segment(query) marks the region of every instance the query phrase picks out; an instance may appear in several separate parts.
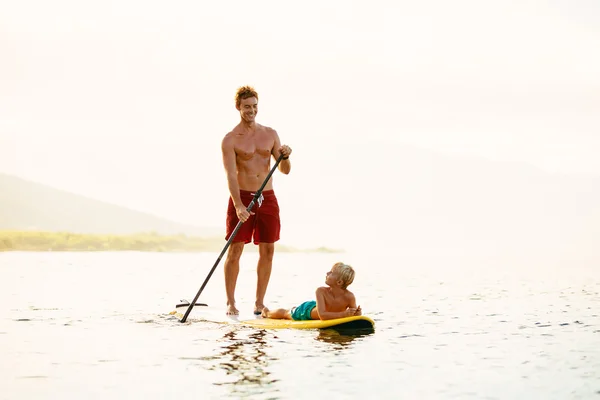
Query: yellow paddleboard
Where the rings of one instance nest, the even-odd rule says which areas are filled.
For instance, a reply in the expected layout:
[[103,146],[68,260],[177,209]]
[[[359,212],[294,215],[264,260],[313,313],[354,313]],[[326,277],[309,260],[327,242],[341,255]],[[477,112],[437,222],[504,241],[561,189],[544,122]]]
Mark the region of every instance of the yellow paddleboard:
[[328,320],[306,320],[300,321],[281,319],[274,319],[264,318],[239,321],[242,325],[251,326],[256,328],[269,329],[322,329],[326,328],[341,329],[374,329],[374,321],[370,318],[366,316],[354,316]]
[[[293,320],[264,318],[252,315],[232,316],[226,316],[223,309],[217,310],[209,308],[204,305],[195,305],[190,316],[190,318],[193,314],[193,318],[218,323],[243,325],[263,329],[322,329],[326,328],[350,330],[373,330],[375,325],[373,320],[367,316],[356,316],[327,320],[311,320],[297,321]],[[170,314],[176,316],[180,321],[189,306],[185,304],[180,304]]]

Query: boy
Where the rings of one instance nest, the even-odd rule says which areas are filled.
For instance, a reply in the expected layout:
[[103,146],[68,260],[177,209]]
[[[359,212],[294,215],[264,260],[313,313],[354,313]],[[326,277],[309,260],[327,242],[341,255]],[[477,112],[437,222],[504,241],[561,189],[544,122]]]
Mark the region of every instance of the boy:
[[261,314],[263,318],[280,319],[303,320],[317,319],[326,320],[361,315],[361,308],[356,306],[356,300],[354,294],[346,289],[353,281],[355,273],[352,267],[341,262],[337,262],[327,274],[325,282],[328,287],[319,287],[316,291],[316,301],[308,301],[290,310],[284,309],[278,309],[271,311],[265,307]]

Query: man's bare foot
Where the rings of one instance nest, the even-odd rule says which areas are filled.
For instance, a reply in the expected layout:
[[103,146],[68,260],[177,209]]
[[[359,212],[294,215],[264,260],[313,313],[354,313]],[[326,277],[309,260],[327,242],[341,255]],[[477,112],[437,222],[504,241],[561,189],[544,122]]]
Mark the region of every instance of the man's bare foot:
[[269,312],[269,311],[267,307],[263,307],[262,311],[261,312],[261,316],[264,318],[268,318]]
[[239,311],[237,309],[234,305],[228,305],[226,313],[226,315],[239,315]]
[[261,315],[262,312],[265,307],[264,305],[255,305],[254,312],[255,315]]

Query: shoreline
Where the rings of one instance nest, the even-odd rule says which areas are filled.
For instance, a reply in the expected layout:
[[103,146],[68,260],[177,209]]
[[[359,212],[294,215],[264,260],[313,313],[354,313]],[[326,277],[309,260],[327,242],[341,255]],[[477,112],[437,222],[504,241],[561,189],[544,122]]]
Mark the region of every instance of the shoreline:
[[[196,237],[183,234],[173,235],[162,235],[154,232],[129,234],[96,234],[65,232],[33,231],[0,231],[0,252],[11,251],[52,252],[88,252],[117,251],[168,252],[187,252],[191,253],[206,252],[217,252],[222,251],[226,243],[223,237]],[[286,245],[280,245],[276,243],[276,251],[287,253],[297,252],[312,253],[341,253],[345,250],[329,248],[322,246],[316,248],[302,249]],[[258,251],[258,246],[252,245],[247,247],[246,251]]]

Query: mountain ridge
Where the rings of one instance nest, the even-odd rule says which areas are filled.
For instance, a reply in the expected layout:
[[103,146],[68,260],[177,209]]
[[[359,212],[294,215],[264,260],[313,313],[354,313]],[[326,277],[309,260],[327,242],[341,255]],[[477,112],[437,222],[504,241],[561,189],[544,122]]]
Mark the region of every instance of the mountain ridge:
[[174,221],[148,213],[91,198],[47,185],[0,172],[0,230],[47,231],[65,231],[81,233],[128,234],[143,232],[154,232],[167,235],[180,234],[199,236],[213,236],[224,234],[219,229],[211,227],[201,227]]

